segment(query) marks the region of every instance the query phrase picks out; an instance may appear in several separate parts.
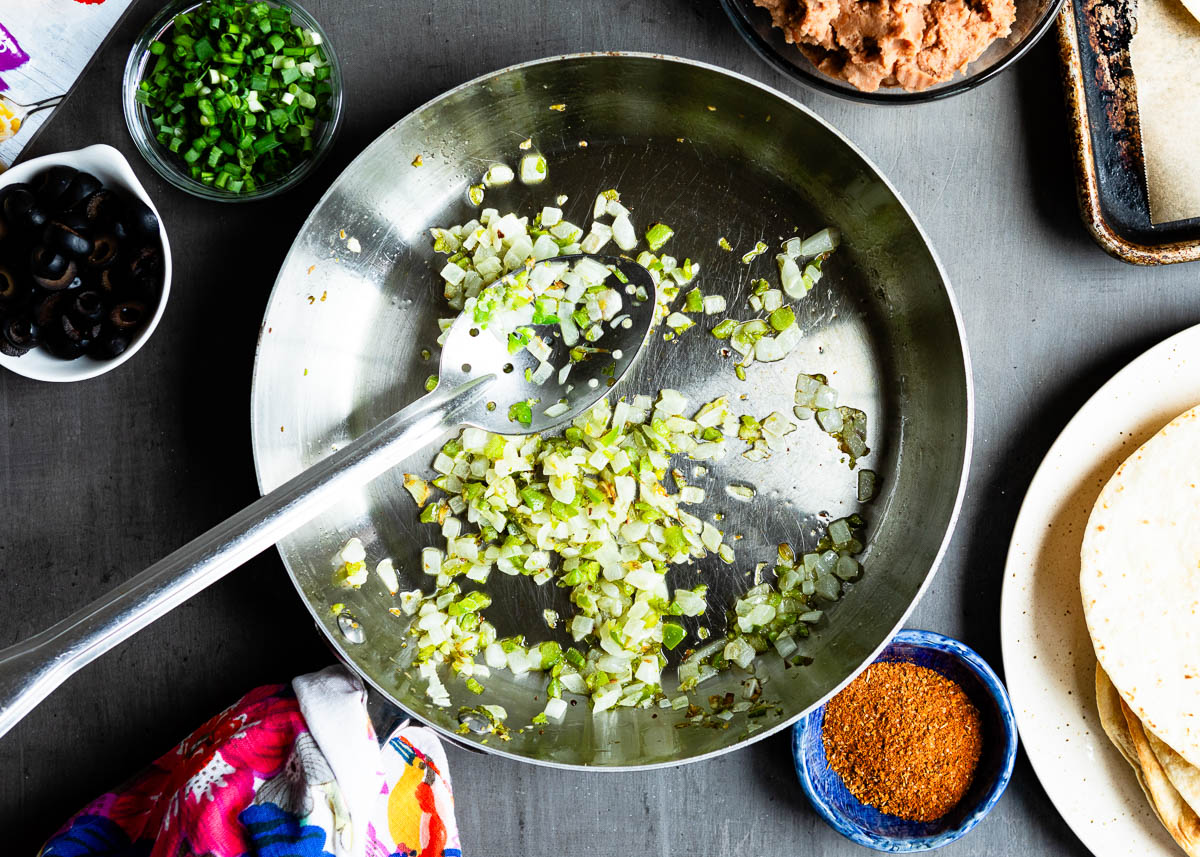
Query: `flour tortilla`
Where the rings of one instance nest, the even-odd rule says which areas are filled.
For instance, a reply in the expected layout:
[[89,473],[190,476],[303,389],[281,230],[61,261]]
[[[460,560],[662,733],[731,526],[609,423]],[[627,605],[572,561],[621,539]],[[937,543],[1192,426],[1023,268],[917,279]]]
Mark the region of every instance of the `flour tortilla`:
[[1200,815],[1200,769],[1187,763],[1183,758],[1151,732],[1146,731],[1146,737],[1152,751],[1172,785],[1195,814]]
[[[1101,666],[1097,664],[1095,677],[1097,708],[1104,731],[1133,769],[1139,785],[1155,815],[1184,851],[1192,857],[1200,856],[1200,820],[1195,811],[1196,807],[1181,793],[1155,745],[1173,753],[1168,747],[1144,728],[1127,706]],[[1193,774],[1199,773],[1174,753],[1176,764],[1182,764]],[[1182,778],[1186,783],[1188,776],[1184,770]],[[1147,766],[1143,770],[1143,758]]]
[[1200,857],[1200,819],[1172,785],[1151,749],[1142,723],[1122,700],[1121,706],[1143,775],[1141,782],[1160,820],[1171,835],[1189,857]]
[[1176,418],[1122,464],[1100,494],[1089,520],[1082,545],[1080,586],[1086,621],[1099,661],[1124,700],[1146,728],[1192,766],[1200,767],[1200,406]]
[[1126,761],[1133,768],[1144,793],[1146,789],[1142,772],[1127,724],[1121,709],[1121,697],[1100,664],[1097,662],[1095,678],[1097,708],[1102,726],[1107,736]]
[[1107,736],[1133,770],[1139,786],[1155,815],[1163,826],[1167,827],[1148,789],[1122,709],[1123,704],[1120,696],[1101,666],[1097,662],[1095,679],[1097,707],[1102,726]]

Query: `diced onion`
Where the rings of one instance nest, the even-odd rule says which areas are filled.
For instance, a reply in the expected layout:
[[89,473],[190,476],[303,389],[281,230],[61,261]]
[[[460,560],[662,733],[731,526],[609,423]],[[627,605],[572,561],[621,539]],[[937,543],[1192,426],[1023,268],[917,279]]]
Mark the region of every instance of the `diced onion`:
[[[687,708],[687,692],[715,676],[728,663],[748,669],[764,646],[790,658],[797,649],[795,638],[822,615],[811,598],[836,599],[861,570],[853,554],[863,548],[846,518],[829,526],[833,549],[807,555],[798,564],[788,545],[780,546],[774,584],[764,581],[765,562],[756,567],[754,587],[738,599],[727,634],[689,655],[676,671],[682,695],[663,696],[664,627],[676,646],[681,624],[663,616],[698,617],[710,612],[706,586],[671,588],[664,564],[690,563],[715,554],[721,563],[735,563],[734,551],[716,525],[684,510],[708,499],[704,487],[689,484],[671,456],[685,455],[696,461],[720,460],[745,440],[745,458],[762,461],[795,424],[778,411],[753,424],[757,432],[743,437],[727,396],[704,404],[693,414],[680,391],[666,389],[655,400],[643,395],[611,403],[604,399],[573,421],[565,438],[497,435],[470,427],[434,457],[435,485],[447,495],[434,501],[430,485],[411,473],[404,478],[425,523],[440,527],[444,546],[421,550],[421,569],[436,580],[432,593],[403,592],[397,614],[411,616],[408,633],[416,638],[416,664],[434,705],[451,705],[442,677],[456,675],[476,694],[493,669],[533,674],[546,683],[547,705],[535,723],[561,720],[569,710],[562,693],[589,694],[594,713],[617,707]],[[610,240],[649,270],[656,287],[656,319],[678,335],[695,324],[696,313],[724,313],[726,297],[693,289],[672,309],[684,286],[696,279],[700,263],[660,253],[674,230],[653,222],[643,236],[651,250],[638,252],[639,236],[615,189],[597,194],[588,232],[563,219],[562,198],[532,219],[488,208],[464,225],[431,231],[436,251],[453,258],[440,270],[444,294],[452,310],[469,313],[511,350],[525,350],[540,361],[530,380],[565,385],[572,366],[552,367],[549,334],[533,329],[557,321],[557,333],[569,349],[598,340],[607,330],[632,326],[624,300],[648,300],[647,289],[609,288],[611,268],[587,257],[569,269],[557,256],[601,251]],[[780,360],[796,348],[803,334],[783,296],[800,297],[821,277],[822,257],[837,245],[836,231],[824,230],[808,239],[787,240],[778,259],[782,289],[755,283],[753,301],[772,315],[743,322],[726,319],[718,325],[742,358],[739,367]],[[566,587],[574,610],[561,626],[575,646],[499,637],[483,613],[492,600],[478,586],[494,571]],[[810,375],[797,378],[794,414],[818,415],[824,429],[840,416],[834,390]],[[842,449],[866,451],[865,424],[848,409]],[[545,160],[530,151],[517,168],[523,182],[545,178]],[[752,709],[762,686],[756,681],[735,706],[716,713],[721,720]],[[483,179],[488,187],[513,180],[512,168],[494,163]],[[390,592],[399,590],[394,567],[385,559],[375,570]],[[550,394],[541,411],[552,418],[567,415],[570,405]],[[756,494],[748,485],[727,485],[726,496],[749,502]],[[494,725],[508,716],[501,708],[483,706]],[[339,554],[347,580],[363,572]],[[743,258],[748,264],[768,247],[761,241]],[[663,487],[667,472],[675,472],[676,494]],[[545,610],[547,626],[558,627],[558,612]],[[599,346],[580,349],[584,356],[607,353]],[[701,641],[711,636],[704,626],[694,632]],[[622,360],[615,349],[605,359]]]
[[621,213],[614,220],[612,224],[612,236],[616,244],[624,251],[629,251],[637,246],[638,240],[634,227],[627,214]]
[[548,172],[547,160],[541,154],[531,153],[522,157],[520,164],[520,177],[522,182],[526,184],[538,184],[546,179]]
[[506,185],[514,179],[514,171],[507,165],[498,163],[491,166],[485,173],[483,177],[483,182],[486,187],[493,187]]
[[784,292],[790,297],[794,299],[802,298],[807,292],[801,272],[795,260],[782,253],[777,259],[779,265],[781,286]]
[[840,432],[843,427],[843,418],[841,412],[835,409],[822,409],[817,411],[816,415],[817,421],[823,430],[829,433],[833,433]]
[[825,228],[804,239],[803,243],[800,249],[800,255],[807,257],[820,255],[831,252],[836,248],[840,240],[840,233],[834,228]]
[[725,487],[726,492],[730,497],[743,502],[747,502],[754,498],[756,492],[754,488],[744,485],[730,484]]
[[399,589],[399,584],[392,560],[386,558],[377,565],[376,570],[377,575],[388,591],[391,595],[395,595]]
[[363,562],[366,557],[366,552],[363,544],[359,538],[352,538],[347,541],[340,554],[342,562],[350,564]]

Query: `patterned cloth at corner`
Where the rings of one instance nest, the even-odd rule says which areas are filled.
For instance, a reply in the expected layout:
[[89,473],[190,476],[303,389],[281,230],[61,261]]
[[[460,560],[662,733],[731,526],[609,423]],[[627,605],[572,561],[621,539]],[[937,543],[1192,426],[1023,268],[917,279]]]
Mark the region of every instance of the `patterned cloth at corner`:
[[43,846],[39,857],[462,857],[446,755],[436,735],[427,728],[401,724],[381,745],[367,716],[365,691],[360,681],[343,667],[296,678],[291,684],[259,687],[203,725],[184,741],[123,786],[87,805]]

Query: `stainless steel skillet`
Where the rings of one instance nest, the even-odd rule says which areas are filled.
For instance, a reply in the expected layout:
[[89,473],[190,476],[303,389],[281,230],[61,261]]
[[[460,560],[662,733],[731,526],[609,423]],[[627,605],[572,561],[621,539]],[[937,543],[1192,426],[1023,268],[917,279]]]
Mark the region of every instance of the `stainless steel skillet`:
[[[798,351],[781,363],[753,366],[741,382],[717,341],[700,329],[669,343],[657,338],[623,388],[628,394],[678,388],[695,404],[730,394],[744,413],[789,412],[796,372],[823,372],[841,392],[843,401],[868,412],[873,451],[863,464],[880,474],[881,495],[861,510],[869,525],[865,571],[802,649],[813,663],[788,669],[772,654],[761,659],[766,693],[777,705],[753,722],[738,714],[725,728],[678,727],[679,714],[655,710],[592,714],[581,700],[560,726],[522,729],[544,705],[543,678],[493,673],[484,700],[507,708],[510,740],[460,730],[460,708],[481,700],[450,679],[451,708],[432,706],[411,664],[395,602],[375,577],[357,591],[337,585],[330,560],[351,535],[365,541],[371,563],[392,556],[405,588],[430,585],[420,572],[419,549],[438,540],[432,527],[419,524],[401,473],[428,473],[428,456],[407,462],[279,544],[284,563],[317,622],[344,659],[382,693],[430,725],[499,754],[564,767],[632,768],[681,763],[724,752],[783,727],[849,680],[887,640],[917,600],[943,551],[960,504],[971,445],[971,375],[960,321],[948,282],[926,238],[890,185],[847,140],[798,103],[753,81],[700,63],[645,55],[570,55],[521,65],[471,81],[423,106],[384,133],[346,169],[308,218],[281,270],[263,324],[254,378],[253,443],[261,488],[269,490],[419,396],[436,360],[437,318],[447,315],[426,227],[463,222],[477,213],[465,193],[492,162],[517,163],[525,139],[550,162],[547,182],[488,190],[484,206],[531,213],[565,193],[565,217],[586,225],[596,192],[615,186],[641,226],[660,219],[675,228],[671,254],[701,261],[703,291],[726,295],[731,312],[748,318],[745,300],[751,280],[776,277],[771,252],[745,265],[740,257],[760,239],[776,247],[780,238],[833,224],[845,237],[822,282],[797,308],[806,336]],[[701,579],[709,585],[711,611],[697,623],[722,631],[724,606],[748,586],[756,562],[773,558],[778,542],[811,548],[814,522],[856,512],[855,474],[840,462],[832,440],[807,422],[768,462],[751,463],[735,453],[690,481],[708,488],[705,514],[724,512],[723,529],[739,536],[735,565],[714,561],[671,573],[682,586]],[[505,632],[552,638],[541,617],[548,606],[570,615],[563,591],[522,578],[492,578],[490,618]],[[723,493],[729,481],[749,482],[758,488],[756,503],[738,504]],[[704,685],[700,696],[741,690],[736,670]]]

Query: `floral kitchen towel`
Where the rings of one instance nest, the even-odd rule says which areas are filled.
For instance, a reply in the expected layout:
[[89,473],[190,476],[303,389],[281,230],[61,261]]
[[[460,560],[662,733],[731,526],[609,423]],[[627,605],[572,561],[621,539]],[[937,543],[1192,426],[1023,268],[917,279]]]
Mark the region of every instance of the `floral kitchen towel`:
[[11,102],[0,100],[0,171],[13,164],[23,148],[32,141],[50,113],[44,109],[30,113],[15,106],[38,104],[68,92],[124,13],[132,6],[131,0],[0,0],[0,90]]
[[292,684],[258,688],[200,727],[191,736],[121,788],[98,798],[73,817],[42,849],[40,857],[461,857],[450,779],[443,747],[431,729],[401,724],[380,747],[366,712],[362,682],[342,667],[332,668],[293,680]]

